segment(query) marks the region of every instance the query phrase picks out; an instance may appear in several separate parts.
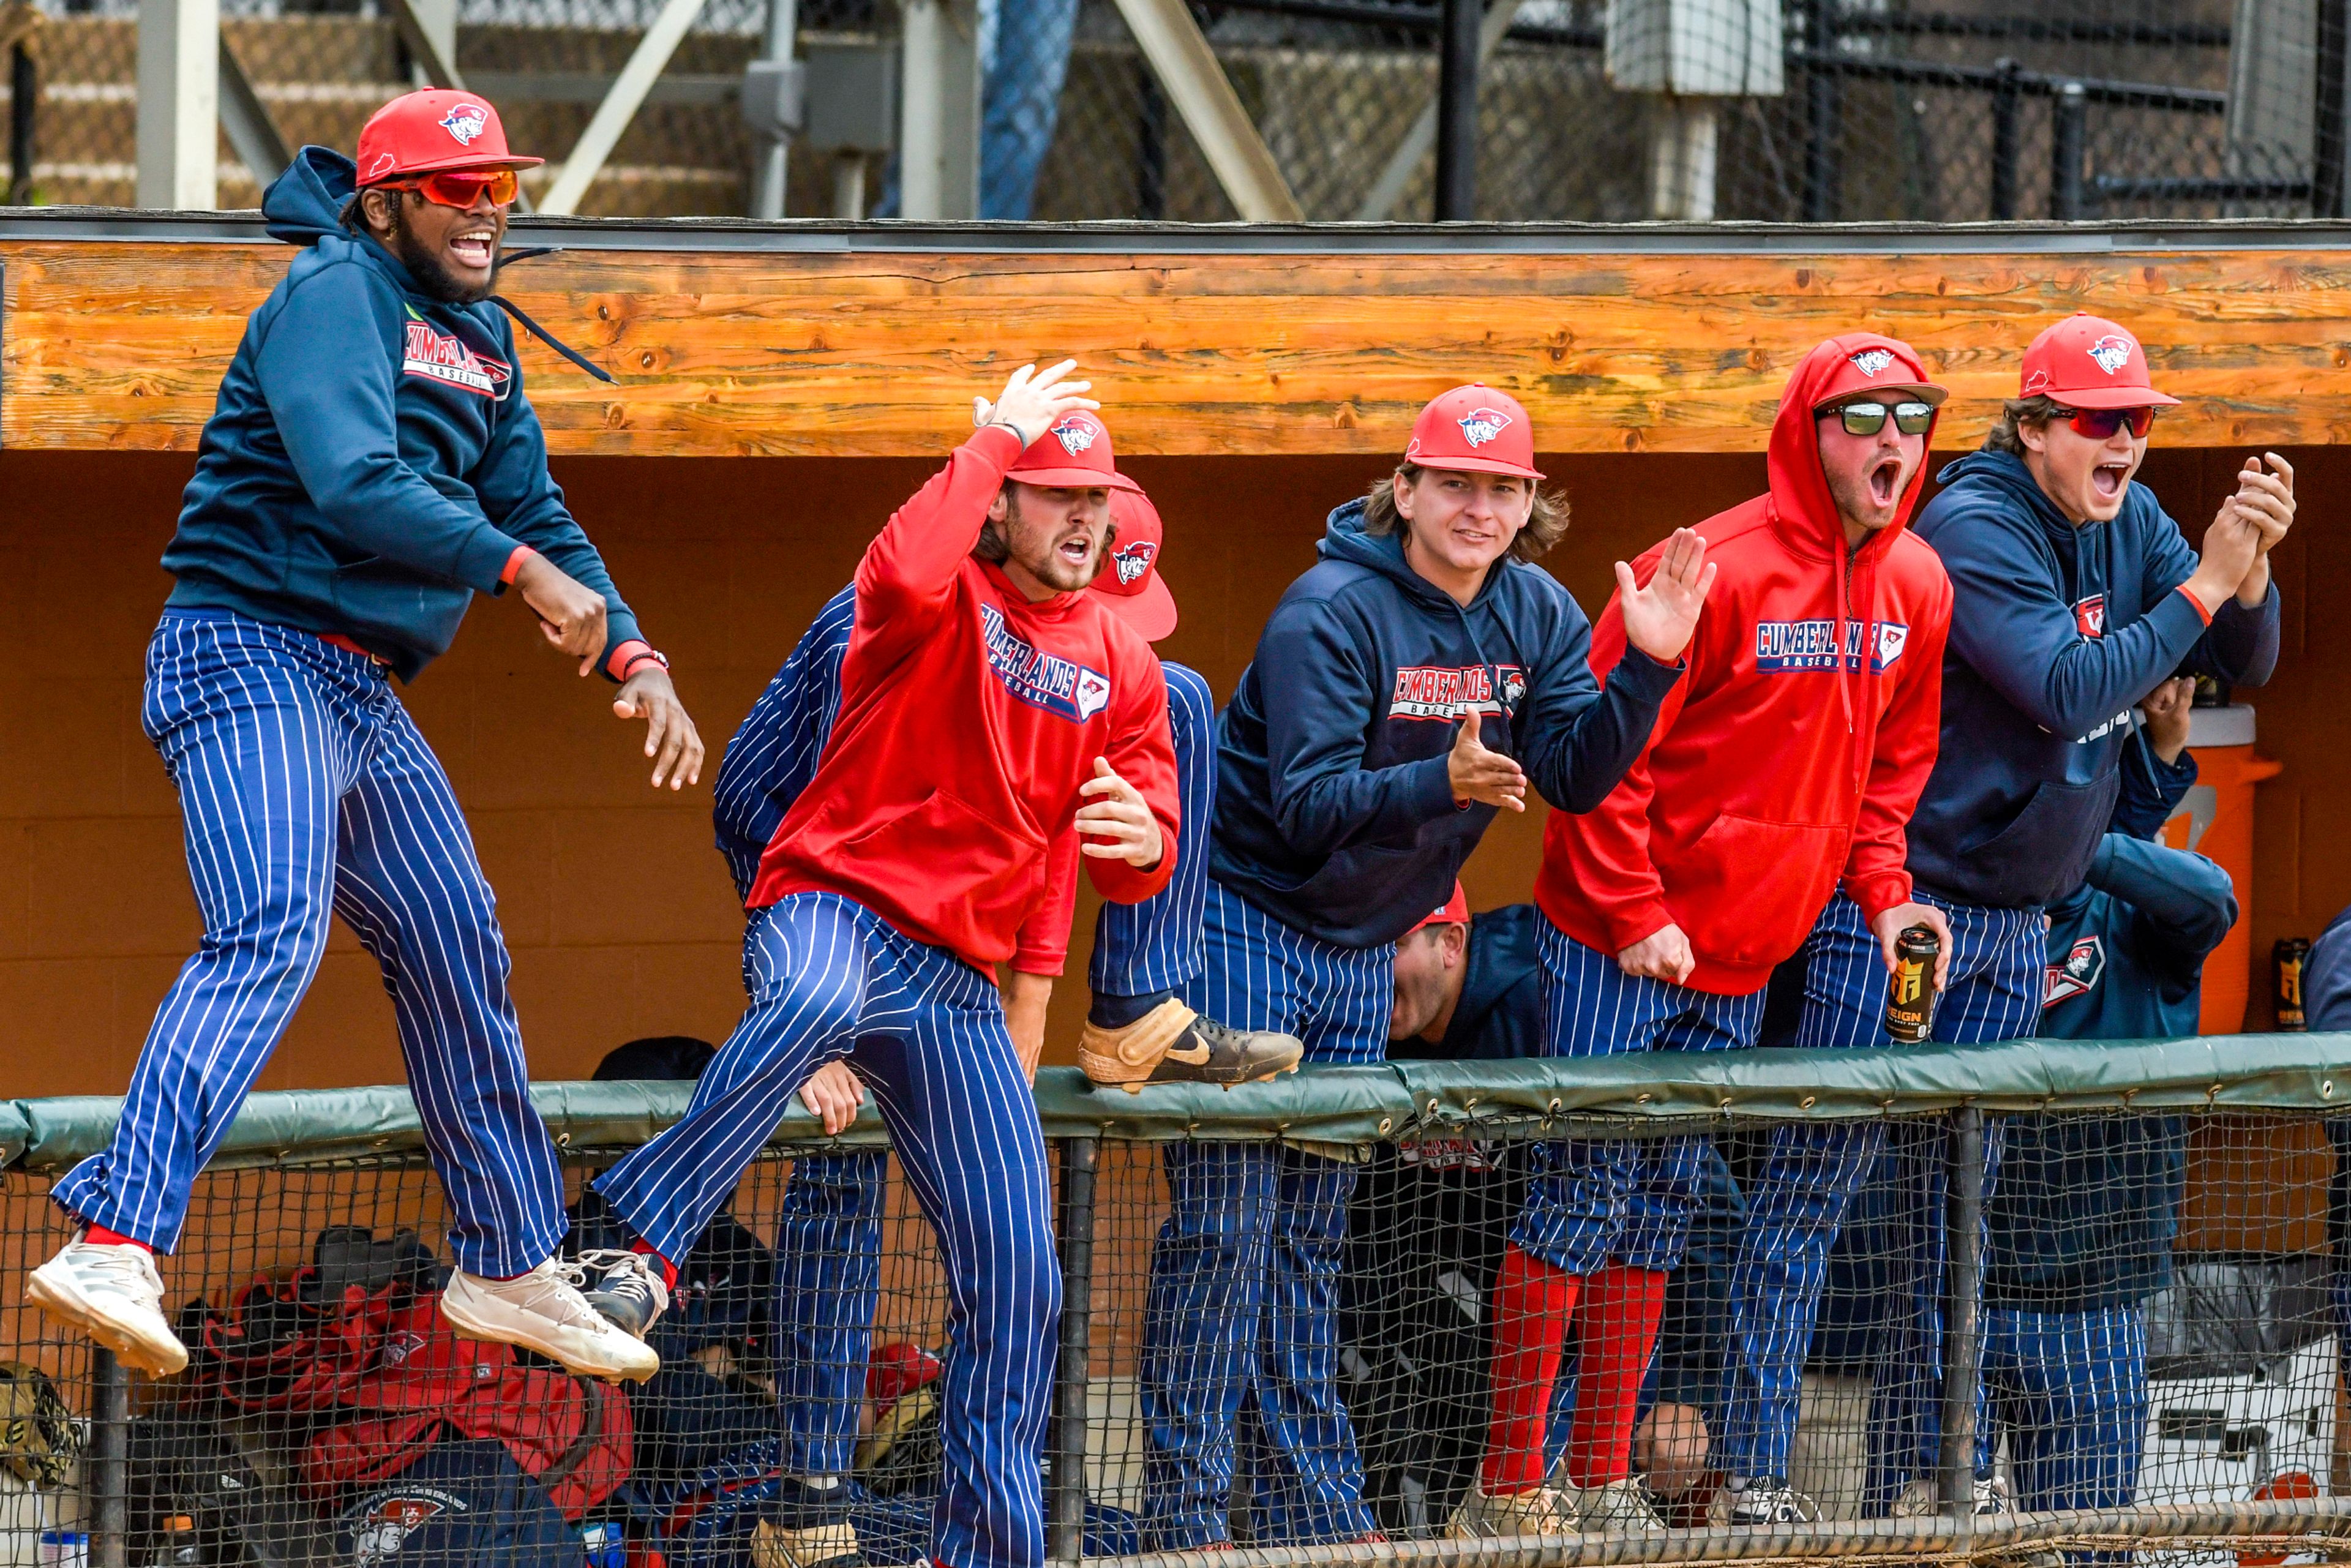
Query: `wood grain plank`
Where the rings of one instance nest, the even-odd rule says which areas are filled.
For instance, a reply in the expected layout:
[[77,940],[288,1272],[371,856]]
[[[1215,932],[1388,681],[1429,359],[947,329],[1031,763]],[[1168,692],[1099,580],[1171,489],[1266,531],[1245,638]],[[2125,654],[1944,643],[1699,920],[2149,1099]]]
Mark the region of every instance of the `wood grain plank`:
[[[1379,453],[1397,451],[1422,401],[1451,383],[1481,378],[1527,402],[1543,451],[1751,452],[1762,448],[1784,375],[1821,336],[1865,327],[1907,338],[1955,391],[1943,443],[1971,444],[2013,382],[2023,344],[2053,318],[2084,308],[2125,319],[2142,335],[2160,382],[2189,402],[2157,427],[2164,444],[2332,444],[2351,429],[2351,268],[2339,254],[2217,251],[2087,258],[2015,255],[1208,256],[806,256],[574,251],[530,262],[507,278],[516,301],[622,380],[605,389],[537,346],[523,350],[525,373],[555,451],[567,454],[903,455],[935,453],[957,434],[968,397],[1027,358],[1078,357],[1104,395],[1122,450],[1137,453]],[[248,313],[282,274],[290,252],[269,245],[0,244],[8,299],[0,378],[0,443],[13,448],[192,450]]]

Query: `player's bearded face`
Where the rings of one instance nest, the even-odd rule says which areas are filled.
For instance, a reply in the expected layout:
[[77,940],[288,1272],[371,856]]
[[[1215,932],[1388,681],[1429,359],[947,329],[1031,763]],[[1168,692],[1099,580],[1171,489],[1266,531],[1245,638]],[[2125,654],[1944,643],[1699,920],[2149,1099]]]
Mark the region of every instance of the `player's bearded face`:
[[1000,526],[1009,559],[1043,584],[1059,592],[1086,588],[1102,570],[1112,532],[1107,488],[1047,488],[1015,482],[1006,489],[1006,514]]
[[506,228],[507,212],[482,198],[467,210],[437,205],[413,193],[388,193],[392,229],[381,240],[425,293],[453,304],[473,304],[487,298],[495,283],[495,256]]
[[1847,433],[1832,412],[1817,421],[1821,464],[1832,496],[1843,518],[1870,531],[1890,527],[1899,515],[1900,502],[1926,458],[1927,434],[1901,434],[1889,416],[1876,434],[1858,436]]

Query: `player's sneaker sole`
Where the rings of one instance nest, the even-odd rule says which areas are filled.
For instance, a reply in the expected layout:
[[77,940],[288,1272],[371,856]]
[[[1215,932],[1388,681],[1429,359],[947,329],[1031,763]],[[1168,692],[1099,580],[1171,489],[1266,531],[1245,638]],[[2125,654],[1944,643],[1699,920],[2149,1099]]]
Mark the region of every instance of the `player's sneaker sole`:
[[171,1376],[185,1369],[189,1353],[156,1311],[152,1326],[109,1310],[108,1302],[84,1289],[62,1253],[31,1271],[26,1295],[49,1317],[78,1331],[115,1354],[124,1365],[154,1377]]
[[540,1291],[560,1288],[577,1305],[578,1322],[566,1322],[502,1294],[496,1287],[516,1282],[485,1281],[461,1271],[453,1275],[440,1300],[440,1312],[459,1338],[517,1345],[555,1360],[574,1375],[608,1381],[648,1381],[661,1367],[659,1354],[596,1314],[574,1289],[558,1278],[538,1281],[537,1270],[529,1279]]

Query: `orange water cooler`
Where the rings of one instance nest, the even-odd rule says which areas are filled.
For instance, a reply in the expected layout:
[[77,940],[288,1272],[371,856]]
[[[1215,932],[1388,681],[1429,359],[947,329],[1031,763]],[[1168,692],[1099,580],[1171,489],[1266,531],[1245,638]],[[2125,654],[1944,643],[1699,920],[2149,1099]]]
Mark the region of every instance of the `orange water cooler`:
[[2282,764],[2255,756],[2255,709],[2242,704],[2192,710],[2189,743],[2199,768],[2199,778],[2164,829],[2164,841],[2173,847],[2196,851],[2218,862],[2232,878],[2240,908],[2239,920],[2205,964],[2199,1030],[2206,1034],[2235,1033],[2243,1029],[2252,973],[2251,936],[2255,785],[2280,773]]

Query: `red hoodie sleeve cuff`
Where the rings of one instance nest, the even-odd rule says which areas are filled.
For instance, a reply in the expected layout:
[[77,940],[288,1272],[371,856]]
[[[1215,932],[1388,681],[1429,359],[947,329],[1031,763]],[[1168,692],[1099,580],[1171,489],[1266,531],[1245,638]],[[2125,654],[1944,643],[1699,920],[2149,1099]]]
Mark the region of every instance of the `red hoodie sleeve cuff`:
[[2205,625],[2210,626],[2213,619],[2212,613],[2207,611],[2199,599],[2188,589],[2187,585],[2183,583],[2174,591],[2187,600]]
[[1866,924],[1887,911],[1913,901],[1913,885],[1907,872],[1897,872],[1876,873],[1865,878],[1847,878],[1844,884],[1844,891],[1861,909]]
[[499,575],[499,580],[502,586],[511,586],[526,560],[537,553],[531,547],[526,544],[519,544],[509,555]]
[[1602,917],[1608,928],[1614,946],[1611,957],[1676,923],[1661,897],[1644,900],[1604,912]]
[[606,670],[615,680],[625,681],[636,666],[647,661],[653,661],[667,667],[666,660],[642,640],[632,639],[622,643],[612,649],[606,662]]

